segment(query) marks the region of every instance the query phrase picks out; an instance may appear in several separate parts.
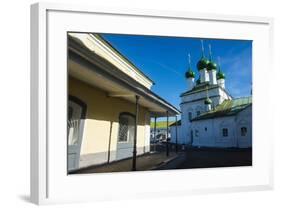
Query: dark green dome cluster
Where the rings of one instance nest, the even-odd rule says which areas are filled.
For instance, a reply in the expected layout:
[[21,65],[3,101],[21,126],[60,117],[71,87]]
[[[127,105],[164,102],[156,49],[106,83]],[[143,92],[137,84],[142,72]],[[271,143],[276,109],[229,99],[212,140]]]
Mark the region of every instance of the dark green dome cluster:
[[217,80],[224,79],[225,79],[225,74],[220,71],[217,73]]
[[195,78],[195,74],[191,69],[191,67],[187,72],[186,70],[185,76],[187,79],[190,78]]
[[206,98],[204,102],[204,104],[209,105],[207,104],[212,104],[212,100],[210,98]]
[[207,69],[209,62],[209,60],[204,57],[203,57],[198,61],[197,66],[197,68],[199,71],[205,69]]
[[211,71],[212,70],[217,70],[217,64],[215,62],[211,61],[210,60],[207,66],[207,70]]
[[[200,60],[198,61],[196,66],[199,72],[198,74],[199,76],[198,80],[197,78],[196,81],[196,85],[200,85],[201,83],[203,86],[203,83],[208,82],[208,79],[203,74],[207,72],[202,70],[206,70],[209,72],[205,75],[208,75],[208,73],[211,77],[209,83],[213,85],[215,82],[213,79],[216,73],[216,79],[218,80],[225,79],[225,74],[221,71],[220,64],[220,60],[218,56],[218,62],[214,61],[212,54],[212,51],[210,43],[209,46],[209,54],[208,58],[205,54],[203,40],[201,40],[201,46],[202,51]],[[198,77],[192,69],[191,66],[191,61],[190,54],[188,54],[189,61],[189,65],[188,69],[185,73],[185,78],[188,79],[192,79],[192,80],[196,77]],[[206,100],[205,103],[209,104],[209,102],[213,102],[210,99],[208,100]],[[200,75],[201,73],[201,76],[205,77],[204,79],[200,80]]]

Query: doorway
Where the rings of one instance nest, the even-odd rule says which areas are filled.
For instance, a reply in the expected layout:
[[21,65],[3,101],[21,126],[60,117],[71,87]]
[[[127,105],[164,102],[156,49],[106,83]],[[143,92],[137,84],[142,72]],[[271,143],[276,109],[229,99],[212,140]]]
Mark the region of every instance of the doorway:
[[86,111],[86,104],[76,97],[72,96],[69,96],[68,102],[68,106],[67,127],[67,170],[70,171],[75,170],[79,168],[80,152],[83,134],[84,128],[84,123]]

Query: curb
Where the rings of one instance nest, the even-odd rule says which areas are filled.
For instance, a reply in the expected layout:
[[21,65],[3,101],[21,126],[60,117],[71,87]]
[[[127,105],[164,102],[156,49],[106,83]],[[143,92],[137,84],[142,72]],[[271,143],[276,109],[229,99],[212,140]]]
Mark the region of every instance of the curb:
[[172,157],[163,161],[164,162],[159,163],[155,166],[151,168],[147,169],[150,170],[156,170],[163,167],[169,163],[177,159],[178,158],[179,158],[184,154],[180,153],[179,154]]

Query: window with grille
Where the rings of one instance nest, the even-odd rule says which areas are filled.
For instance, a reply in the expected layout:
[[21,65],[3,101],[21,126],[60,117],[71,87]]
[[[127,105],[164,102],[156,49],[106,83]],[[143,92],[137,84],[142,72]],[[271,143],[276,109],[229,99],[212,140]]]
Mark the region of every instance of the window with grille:
[[129,120],[127,116],[120,116],[119,121],[119,130],[118,141],[121,142],[127,142],[128,140],[128,134],[129,124]]

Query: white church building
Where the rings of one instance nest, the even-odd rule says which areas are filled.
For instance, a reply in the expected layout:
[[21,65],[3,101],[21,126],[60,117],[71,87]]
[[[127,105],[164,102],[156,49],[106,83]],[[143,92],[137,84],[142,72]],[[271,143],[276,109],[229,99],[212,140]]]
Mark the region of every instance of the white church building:
[[180,95],[181,99],[180,107],[182,112],[181,116],[181,120],[170,125],[171,131],[171,143],[183,144],[198,147],[225,147],[248,148],[252,146],[252,97],[233,98],[225,88],[225,76],[220,67],[212,59],[211,49],[210,47],[209,58],[206,58],[202,41],[202,56],[196,65],[199,73],[199,77],[197,81],[195,81],[195,72],[191,69],[190,56],[189,57],[189,67],[185,75],[188,89]]

